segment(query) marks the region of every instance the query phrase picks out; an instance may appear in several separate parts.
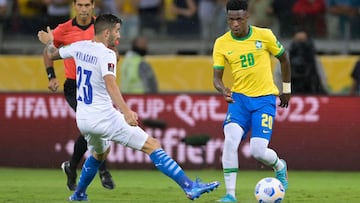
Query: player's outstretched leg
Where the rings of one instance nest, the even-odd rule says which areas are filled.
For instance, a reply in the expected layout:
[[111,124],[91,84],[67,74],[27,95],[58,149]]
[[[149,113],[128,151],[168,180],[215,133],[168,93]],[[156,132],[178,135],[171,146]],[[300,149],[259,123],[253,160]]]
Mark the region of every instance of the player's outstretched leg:
[[88,201],[86,191],[87,188],[94,178],[100,166],[103,161],[96,160],[92,155],[88,157],[83,165],[78,185],[77,186],[75,191],[69,198],[70,201]]
[[149,156],[152,161],[157,168],[163,173],[175,181],[184,191],[186,195],[189,199],[193,200],[200,197],[203,193],[207,193],[212,191],[218,187],[220,183],[216,181],[208,183],[202,183],[198,177],[195,181],[190,180],[182,169],[175,160],[172,159],[163,149],[159,148],[152,152]]
[[275,175],[277,179],[281,182],[285,190],[289,189],[288,188],[288,178],[287,165],[285,161],[286,160],[280,159],[278,160],[281,161],[283,163],[284,167],[281,169],[277,171],[275,169]]
[[111,190],[115,188],[115,184],[109,171],[107,170],[106,165],[106,161],[105,161],[100,165],[99,172],[99,176],[103,187],[107,189]]
[[218,181],[216,181],[208,183],[203,183],[199,178],[195,178],[197,179],[193,182],[191,187],[188,187],[184,188],[186,195],[190,200],[193,200],[200,197],[202,194],[211,192],[212,191],[217,188],[220,184]]

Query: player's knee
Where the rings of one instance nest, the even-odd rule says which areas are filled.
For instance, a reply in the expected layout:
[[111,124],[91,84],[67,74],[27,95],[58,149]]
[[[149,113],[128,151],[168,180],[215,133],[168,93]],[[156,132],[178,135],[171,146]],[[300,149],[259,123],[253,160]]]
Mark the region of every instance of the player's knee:
[[244,134],[244,130],[237,124],[235,123],[230,123],[224,126],[224,133],[225,137],[224,142],[224,147],[225,147],[229,150],[234,151],[232,152],[237,153],[238,147]]
[[145,143],[142,149],[145,153],[149,154],[157,149],[161,148],[161,146],[160,142],[156,139],[150,136],[149,137]]
[[268,143],[270,142],[266,139],[258,137],[252,137],[250,140],[250,154],[256,159],[260,161],[267,159],[265,158],[268,147]]
[[250,151],[251,157],[252,155],[255,159],[259,160],[263,160],[261,159],[263,158],[265,154],[266,148],[260,147],[255,145],[251,145],[250,143]]
[[97,160],[100,161],[104,161],[106,159],[106,155],[104,154],[99,154],[93,153],[93,157]]
[[160,142],[156,139],[152,137],[149,138],[149,139],[151,147],[153,150],[160,148],[161,146]]
[[228,148],[226,149],[235,153],[237,153],[239,144],[232,139],[228,136],[229,137],[225,137],[224,142],[224,147]]
[[110,151],[110,148],[109,148],[103,153],[99,154],[95,152],[93,152],[93,155],[96,160],[100,161],[104,161],[106,159],[107,155]]

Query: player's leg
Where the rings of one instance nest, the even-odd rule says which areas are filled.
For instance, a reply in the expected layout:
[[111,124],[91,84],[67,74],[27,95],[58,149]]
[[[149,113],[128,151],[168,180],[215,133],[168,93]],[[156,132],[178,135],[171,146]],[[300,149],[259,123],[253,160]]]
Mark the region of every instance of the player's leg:
[[[110,149],[110,141],[104,139],[104,135],[100,134],[85,134],[85,138],[88,144],[91,155],[86,159],[83,165],[79,181],[74,193],[69,197],[69,201],[87,201],[87,196],[86,191],[88,187],[94,178]],[[89,122],[85,120],[77,120],[77,124],[81,132],[102,132],[104,126],[100,125],[99,129],[95,126],[100,122],[95,122],[89,125]]]
[[246,134],[249,129],[250,123],[251,114],[250,113],[243,103],[248,99],[242,94],[233,93],[233,98],[235,102],[228,105],[228,111],[224,123],[224,142],[222,156],[222,160],[223,172],[226,190],[226,195],[219,199],[218,202],[236,202],[236,186],[238,170],[239,170],[238,149],[240,143],[242,139],[245,139]]
[[267,96],[260,99],[257,99],[253,106],[262,106],[258,109],[252,115],[252,135],[250,141],[250,152],[253,157],[264,164],[273,168],[276,174],[276,176],[282,183],[285,189],[289,188],[288,187],[287,174],[287,169],[285,161],[280,159],[277,154],[274,150],[269,148],[268,145],[271,139],[272,131],[274,122],[274,118],[276,109],[275,104],[276,99],[275,96]]
[[287,173],[287,169],[286,162],[278,157],[277,153],[272,149],[268,148],[268,144],[269,142],[267,139],[263,138],[256,137],[252,137],[250,140],[250,151],[252,156],[256,159],[264,164],[273,168],[275,172],[276,178],[280,180],[280,181],[283,185],[285,189],[285,191],[288,187]]
[[99,167],[103,162],[103,160],[99,160],[95,158],[97,156],[91,155],[85,161],[83,165],[80,177],[79,182],[75,190],[75,191],[69,198],[70,201],[87,201],[87,197],[86,190],[94,178],[96,174],[98,171]]
[[[87,150],[87,143],[84,136],[80,135],[74,144],[74,149],[70,161],[67,161],[62,164],[62,167],[67,176],[67,185],[70,190],[75,190],[76,186],[76,170],[79,164]],[[64,95],[66,100],[72,109],[76,111],[77,102],[76,95],[76,81],[71,79],[66,79],[64,86]],[[114,189],[115,185],[111,175],[109,171],[107,170],[105,160],[100,167],[99,172],[100,179],[103,186],[108,189]]]
[[212,191],[219,186],[219,182],[203,183],[198,179],[196,181],[192,181],[185,173],[175,160],[170,157],[161,147],[159,141],[155,139],[150,136],[143,130],[139,127],[132,127],[126,124],[124,124],[121,131],[111,139],[116,142],[137,150],[140,150],[149,155],[150,158],[154,164],[162,173],[166,175],[178,184],[185,192],[188,198],[192,200],[200,197],[203,193]]
[[224,126],[224,137],[225,135],[222,156],[222,162],[224,178],[226,190],[226,195],[217,201],[220,202],[237,202],[236,195],[236,186],[237,176],[239,168],[238,157],[238,148],[242,138],[244,134],[244,130],[236,123],[229,123]]
[[169,156],[161,147],[160,142],[152,137],[143,134],[146,133],[139,128],[138,133],[133,137],[136,139],[147,137],[146,141],[140,150],[149,155],[150,158],[159,171],[166,175],[178,184],[182,188],[189,199],[193,200],[200,197],[203,193],[212,191],[219,186],[220,182],[216,181],[208,183],[203,183],[197,178],[194,182],[187,176],[183,170],[176,161]]

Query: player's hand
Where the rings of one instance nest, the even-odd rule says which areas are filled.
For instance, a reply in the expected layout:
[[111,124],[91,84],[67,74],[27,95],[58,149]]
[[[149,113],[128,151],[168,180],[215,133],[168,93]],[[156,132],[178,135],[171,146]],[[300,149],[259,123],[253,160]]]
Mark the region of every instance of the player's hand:
[[225,88],[225,91],[223,93],[224,98],[227,103],[233,103],[234,101],[232,97],[232,94],[230,89],[229,88]]
[[131,126],[138,126],[138,116],[136,112],[129,110],[131,111],[125,112],[124,113],[124,117],[127,123]]
[[42,30],[38,32],[38,37],[39,41],[46,45],[48,42],[53,41],[53,38],[52,31],[48,25],[47,27],[47,31],[44,31]]
[[55,78],[51,78],[48,83],[48,90],[49,88],[52,92],[56,92],[59,86],[59,83],[57,79]]
[[279,94],[280,102],[279,106],[282,108],[287,108],[288,106],[288,104],[290,100],[290,93],[284,93],[280,95]]

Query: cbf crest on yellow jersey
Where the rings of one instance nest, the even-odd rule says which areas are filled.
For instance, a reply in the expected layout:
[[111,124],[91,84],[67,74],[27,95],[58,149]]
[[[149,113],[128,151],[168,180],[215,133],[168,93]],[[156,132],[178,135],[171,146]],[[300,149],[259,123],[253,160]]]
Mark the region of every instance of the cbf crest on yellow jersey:
[[276,38],[270,29],[260,28],[254,26],[250,26],[248,35],[246,37],[240,38],[233,35],[230,31],[221,36],[215,41],[213,53],[214,67],[216,69],[224,69],[227,62],[230,66],[233,78],[233,85],[231,90],[234,92],[240,93],[250,97],[254,97],[268,95],[278,95],[279,91],[274,83],[271,67],[271,55],[278,57],[284,53],[284,48]]

